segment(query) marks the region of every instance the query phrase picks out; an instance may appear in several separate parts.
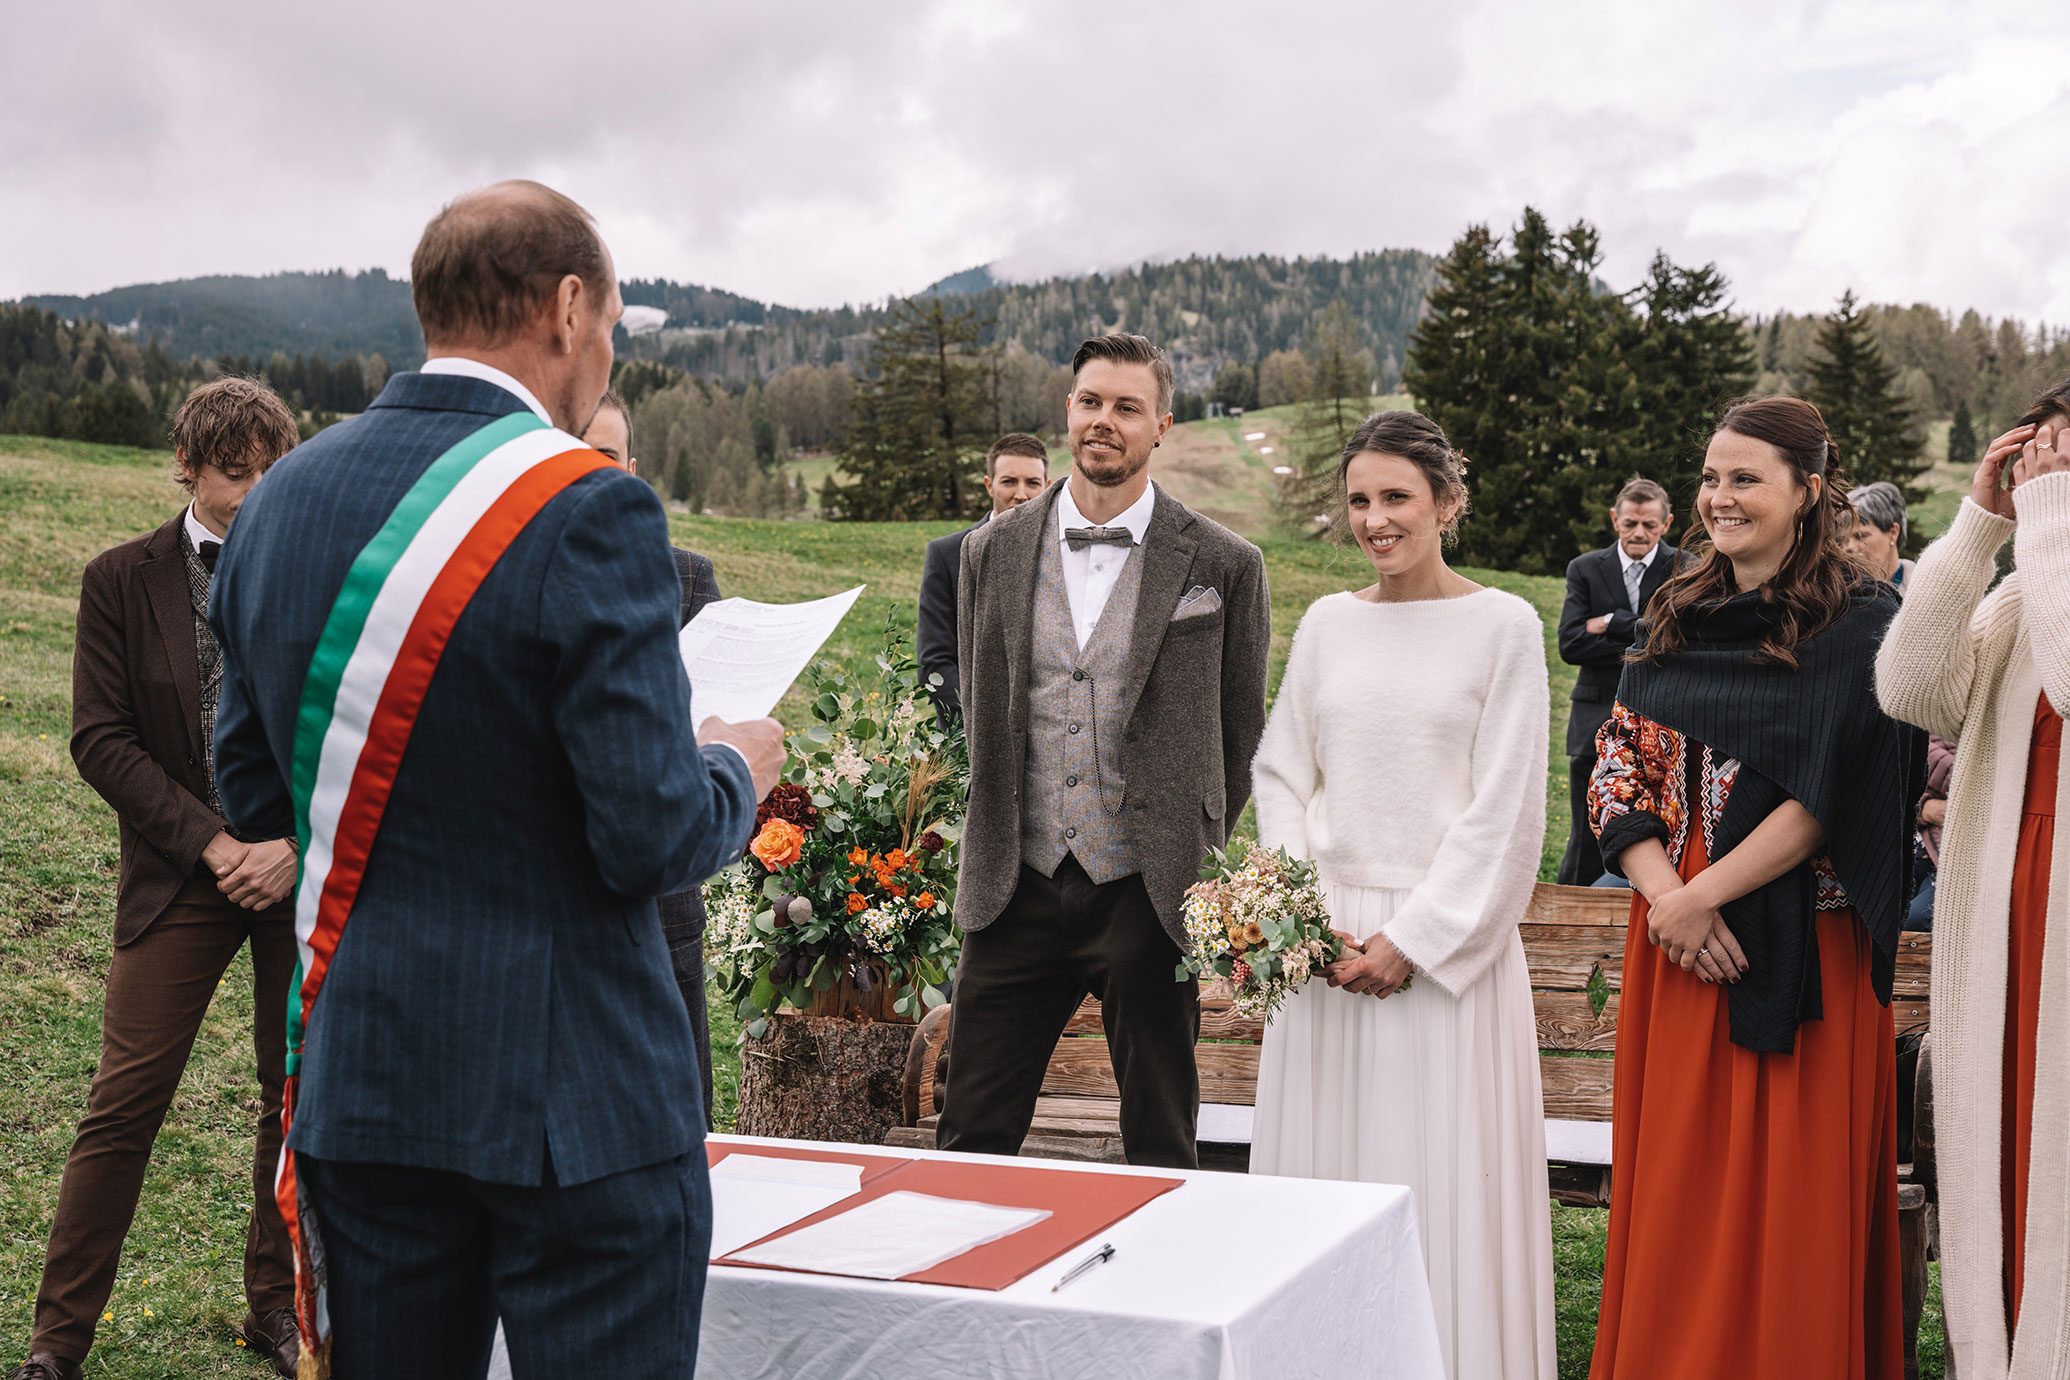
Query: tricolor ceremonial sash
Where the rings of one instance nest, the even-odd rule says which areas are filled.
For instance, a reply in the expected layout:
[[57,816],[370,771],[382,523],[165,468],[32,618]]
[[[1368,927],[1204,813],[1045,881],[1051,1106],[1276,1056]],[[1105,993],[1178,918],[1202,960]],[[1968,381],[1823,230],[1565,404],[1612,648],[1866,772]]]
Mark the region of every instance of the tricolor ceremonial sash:
[[[291,1132],[306,1024],[350,914],[414,723],[451,632],[478,586],[530,520],[570,483],[613,462],[525,410],[494,420],[450,448],[425,471],[353,561],[315,649],[299,703],[294,736],[291,786],[301,858],[294,913],[299,956],[289,1001],[282,1135]],[[329,1329],[321,1236],[297,1185],[293,1153],[282,1146],[275,1195],[294,1248],[297,1318],[303,1345],[304,1380],[325,1374]]]

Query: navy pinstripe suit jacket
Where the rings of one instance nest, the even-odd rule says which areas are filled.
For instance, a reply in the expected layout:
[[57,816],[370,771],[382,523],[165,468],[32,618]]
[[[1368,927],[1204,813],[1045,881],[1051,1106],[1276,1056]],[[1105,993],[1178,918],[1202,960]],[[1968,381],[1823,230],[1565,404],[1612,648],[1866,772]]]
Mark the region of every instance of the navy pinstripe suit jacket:
[[[757,806],[745,763],[728,749],[700,750],[676,638],[682,596],[660,503],[647,485],[618,470],[582,477],[540,511],[484,580],[456,625],[419,715],[353,910],[308,1027],[291,1148],[321,1158],[449,1170],[499,1184],[581,1183],[694,1150],[703,1134],[696,1056],[652,898],[703,879],[744,849]],[[278,462],[246,498],[214,574],[211,614],[226,657],[217,728],[218,782],[228,816],[254,838],[292,834],[289,773],[296,708],[313,649],[351,562],[430,463],[467,433],[524,405],[507,391],[472,377],[396,374],[366,414],[328,429]]]

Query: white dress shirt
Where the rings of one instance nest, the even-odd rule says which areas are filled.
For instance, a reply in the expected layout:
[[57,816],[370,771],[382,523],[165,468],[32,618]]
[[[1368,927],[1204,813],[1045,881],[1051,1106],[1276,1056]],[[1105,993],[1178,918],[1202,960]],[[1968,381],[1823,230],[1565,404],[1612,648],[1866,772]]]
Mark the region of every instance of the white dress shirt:
[[[1126,560],[1143,542],[1154,510],[1155,488],[1149,485],[1135,503],[1104,525],[1086,521],[1074,501],[1067,479],[1056,503],[1057,531],[1065,586],[1079,648],[1083,650],[1096,627]],[[1102,526],[1127,528],[1134,545],[1128,548],[1098,543],[1074,552],[1063,536],[1068,528]]]
[[201,545],[204,541],[220,543],[223,539],[210,531],[198,517],[193,503],[190,501],[184,516],[184,529],[197,554],[201,552]]
[[449,355],[428,359],[420,368],[420,373],[458,375],[475,378],[501,388],[515,396],[550,426],[554,423],[536,397],[518,380],[504,371],[480,361],[460,356]]

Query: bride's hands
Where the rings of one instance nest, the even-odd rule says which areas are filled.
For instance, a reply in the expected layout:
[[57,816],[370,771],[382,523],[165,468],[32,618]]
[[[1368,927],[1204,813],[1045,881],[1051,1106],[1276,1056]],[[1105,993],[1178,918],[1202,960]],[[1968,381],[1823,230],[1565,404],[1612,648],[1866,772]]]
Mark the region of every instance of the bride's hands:
[[1350,943],[1347,936],[1337,931],[1347,942],[1345,955],[1324,970],[1330,985],[1358,994],[1383,998],[1394,994],[1411,975],[1412,965],[1383,933],[1371,936],[1359,947]]

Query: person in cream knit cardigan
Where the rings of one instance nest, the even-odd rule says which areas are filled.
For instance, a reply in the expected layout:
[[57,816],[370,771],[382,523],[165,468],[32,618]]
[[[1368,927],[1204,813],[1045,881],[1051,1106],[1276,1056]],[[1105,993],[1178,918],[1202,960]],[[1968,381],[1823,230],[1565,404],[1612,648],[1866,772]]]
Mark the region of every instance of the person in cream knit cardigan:
[[[2065,380],[1990,448],[1952,526],[1922,556],[1877,661],[1878,695],[1889,712],[1957,745],[1940,861],[1931,984],[1944,1305],[1954,1365],[1967,1380],[2057,1376],[2070,1341],[2070,1012],[2064,965],[2070,930],[2070,845],[2060,831],[2069,811],[2052,761],[2060,746],[2060,708],[2070,707],[2070,380]],[[2014,571],[1992,590],[1996,554],[2008,537],[2014,540]]]

